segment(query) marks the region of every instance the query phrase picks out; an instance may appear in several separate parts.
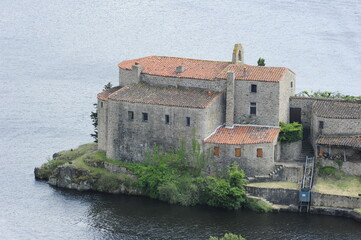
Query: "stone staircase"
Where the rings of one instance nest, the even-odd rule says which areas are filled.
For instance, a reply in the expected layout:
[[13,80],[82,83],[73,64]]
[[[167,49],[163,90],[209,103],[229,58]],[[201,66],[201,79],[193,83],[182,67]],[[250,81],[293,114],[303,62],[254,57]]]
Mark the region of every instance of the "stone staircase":
[[301,153],[299,157],[296,161],[303,162],[305,162],[306,156],[311,157],[315,156],[314,155],[314,151],[312,146],[308,139],[302,141],[302,149]]
[[257,175],[253,177],[249,177],[247,178],[249,182],[268,182],[273,180],[274,175],[275,175],[281,171],[284,167],[284,165],[280,164],[276,164],[274,170],[272,171],[267,175]]

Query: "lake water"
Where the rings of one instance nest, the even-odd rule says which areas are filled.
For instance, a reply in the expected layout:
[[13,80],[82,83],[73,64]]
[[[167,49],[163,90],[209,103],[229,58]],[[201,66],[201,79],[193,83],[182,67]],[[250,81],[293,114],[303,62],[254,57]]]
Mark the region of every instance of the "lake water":
[[109,0],[97,1],[75,0],[1,0],[0,5],[0,231],[0,239],[206,239],[211,235],[219,235],[229,232],[239,233],[250,239],[361,239],[361,224],[351,220],[333,217],[303,215],[286,213],[270,214],[259,214],[247,211],[228,211],[203,207],[188,208],[170,205],[145,198],[109,195],[90,192],[82,193],[52,188],[44,182],[34,180],[33,168],[40,165],[55,152],[92,141],[89,135],[92,131],[90,115],[98,93],[107,82],[117,83],[117,63],[123,60],[152,55],[162,55],[217,60],[230,60],[233,44],[241,42],[244,46],[246,63],[254,65],[259,57],[265,58],[267,66],[286,66],[297,73],[297,90],[332,90],[354,95],[361,95],[361,1],[324,1],[320,0],[298,1],[285,0],[265,1],[201,1],[187,0],[170,1]]

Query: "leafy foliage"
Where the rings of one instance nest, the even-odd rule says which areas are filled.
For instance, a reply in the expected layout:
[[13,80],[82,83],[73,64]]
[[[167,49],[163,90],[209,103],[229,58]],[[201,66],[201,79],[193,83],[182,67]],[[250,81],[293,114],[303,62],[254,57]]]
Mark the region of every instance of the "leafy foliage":
[[288,124],[281,122],[280,121],[280,125],[281,129],[279,134],[278,141],[283,142],[293,142],[298,141],[303,139],[303,128],[301,124],[296,122]]
[[264,212],[262,213],[270,212],[272,209],[272,207],[266,202],[259,199],[247,198],[247,199],[244,206],[249,209],[256,212]]
[[355,101],[359,101],[361,100],[361,96],[355,96],[342,94],[338,92],[325,91],[321,91],[319,90],[315,92],[311,91],[307,91],[305,90],[297,94],[297,96],[301,96],[319,98],[329,98],[338,99]]
[[265,66],[265,59],[263,58],[259,58],[257,62],[258,66]]
[[215,237],[210,237],[209,240],[246,240],[245,238],[240,235],[236,235],[231,233],[227,233],[222,237],[221,238]]

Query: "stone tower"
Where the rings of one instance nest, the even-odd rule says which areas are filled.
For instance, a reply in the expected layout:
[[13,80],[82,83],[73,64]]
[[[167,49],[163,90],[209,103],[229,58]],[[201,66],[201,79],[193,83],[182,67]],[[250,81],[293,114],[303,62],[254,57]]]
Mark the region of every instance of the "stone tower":
[[244,64],[244,52],[243,48],[241,44],[235,44],[234,46],[232,58],[232,63],[235,64]]

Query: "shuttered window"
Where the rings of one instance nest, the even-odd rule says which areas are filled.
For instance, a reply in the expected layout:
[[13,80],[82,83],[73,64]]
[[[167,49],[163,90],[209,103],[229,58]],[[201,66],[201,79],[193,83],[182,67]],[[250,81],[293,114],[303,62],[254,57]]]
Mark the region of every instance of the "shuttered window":
[[219,156],[220,152],[220,151],[219,147],[214,147],[214,154],[215,156]]
[[235,148],[235,157],[241,157],[241,148]]
[[258,158],[263,157],[263,152],[262,148],[257,148],[257,157],[260,157]]

